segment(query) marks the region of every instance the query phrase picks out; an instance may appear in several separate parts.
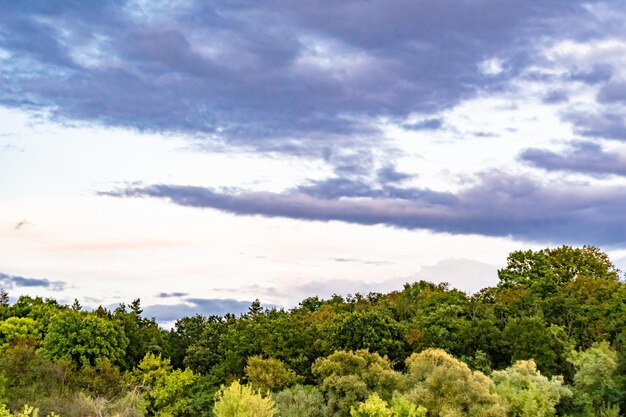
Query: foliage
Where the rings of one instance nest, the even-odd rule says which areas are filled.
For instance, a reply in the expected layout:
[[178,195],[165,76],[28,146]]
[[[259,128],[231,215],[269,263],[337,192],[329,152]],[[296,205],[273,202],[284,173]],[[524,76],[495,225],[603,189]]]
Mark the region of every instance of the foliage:
[[357,406],[351,408],[350,415],[352,417],[392,417],[392,411],[388,407],[387,401],[382,400],[376,393],[372,393],[365,401],[361,403]]
[[271,358],[265,359],[259,356],[248,357],[247,365],[245,369],[245,375],[250,385],[254,388],[264,392],[272,392],[281,390],[293,385],[299,381],[299,379],[293,370],[287,368],[283,362],[279,360]]
[[182,370],[173,370],[168,359],[149,353],[148,352],[138,366],[135,372],[135,378],[145,390],[145,397],[148,403],[147,408],[151,415],[166,417],[173,416],[181,416],[185,411],[190,401],[191,386],[196,382],[197,377],[190,369]]
[[264,398],[249,386],[245,385],[241,385],[238,381],[234,381],[230,386],[222,388],[217,395],[214,410],[216,417],[273,417],[275,413],[275,407],[272,398]]
[[572,351],[569,360],[574,366],[576,370],[574,378],[574,401],[582,410],[585,415],[593,416],[609,412],[617,406],[624,394],[617,371],[618,367],[617,353],[613,350],[607,342],[601,342],[584,351]]
[[[278,417],[347,417],[352,413],[391,413],[391,417],[462,416],[516,416],[615,416],[626,409],[626,285],[605,253],[594,247],[573,248],[566,246],[535,251],[521,251],[510,253],[506,267],[499,271],[499,285],[470,295],[441,284],[419,281],[387,294],[334,295],[327,300],[312,296],[290,310],[264,308],[257,299],[246,314],[203,317],[198,315],[179,319],[172,331],[160,329],[154,319],[144,317],[138,298],[111,311],[100,307],[91,312],[83,311],[77,300],[71,307],[50,299],[22,296],[11,306],[7,294],[0,293],[0,398],[10,410],[23,410],[26,404],[44,416],[54,411],[65,417],[96,415],[111,417],[170,416],[215,417],[214,410],[227,404],[269,404],[259,400],[275,400]],[[240,379],[250,384],[230,386]]]
[[327,413],[326,407],[323,396],[320,390],[313,386],[307,386],[298,385],[284,390],[278,393],[273,396],[279,417],[325,417]]
[[527,361],[518,361],[508,368],[500,371],[494,371],[491,376],[495,384],[497,393],[503,400],[507,408],[509,417],[550,417],[556,414],[556,406],[562,398],[570,397],[572,393],[564,384],[563,379],[559,377],[554,377],[550,380],[538,371],[533,360]]
[[114,363],[120,363],[124,356],[128,341],[121,328],[111,321],[86,313],[69,310],[65,310],[57,314],[52,318],[42,346],[42,354],[51,359],[57,359],[61,358],[71,360],[80,367],[94,366],[98,361],[105,358]]
[[41,340],[42,329],[39,323],[34,319],[26,317],[22,318],[18,317],[11,317],[0,322],[0,348],[16,343],[35,343]]
[[464,363],[454,358],[441,349],[428,349],[418,354],[413,354],[407,360],[407,379],[409,388],[406,397],[415,404],[425,406],[430,415],[437,416],[441,415],[452,416],[488,417],[505,416],[506,410],[500,399],[495,393],[495,388],[491,380],[479,371],[473,371]]
[[355,352],[341,351],[336,352],[325,358],[317,360],[313,366],[313,372],[321,381],[320,388],[326,397],[331,413],[338,416],[349,416],[351,407],[358,403],[364,401],[370,393],[377,393],[385,400],[391,399],[392,393],[402,387],[402,378],[400,374],[392,369],[391,364],[387,358],[382,357],[376,353],[371,353],[365,350],[360,350]]

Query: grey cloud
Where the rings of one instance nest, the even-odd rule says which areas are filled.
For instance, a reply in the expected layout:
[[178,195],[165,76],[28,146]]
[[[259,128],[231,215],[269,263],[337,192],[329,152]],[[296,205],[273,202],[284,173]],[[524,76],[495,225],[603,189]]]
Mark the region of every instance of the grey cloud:
[[556,104],[565,102],[568,100],[568,96],[566,92],[556,90],[558,91],[553,91],[545,95],[542,101],[547,104]]
[[586,71],[579,70],[575,70],[571,73],[569,77],[571,80],[584,82],[588,84],[595,84],[607,81],[611,79],[613,73],[613,69],[611,65],[607,64],[596,64],[590,70]]
[[188,293],[178,292],[172,292],[168,293],[162,292],[158,294],[157,297],[162,298],[174,298],[183,297],[189,295]]
[[[314,151],[378,137],[381,133],[372,120],[387,116],[399,121],[414,112],[433,114],[481,91],[501,88],[501,83],[532,61],[539,40],[551,35],[577,38],[575,20],[589,17],[577,1],[530,2],[477,0],[407,2],[400,0],[363,2],[352,0],[338,2],[266,1],[254,2],[189,2],[134,5],[120,1],[90,3],[72,2],[4,2],[0,8],[0,46],[12,55],[0,65],[0,76],[4,81],[0,102],[7,106],[49,110],[53,117],[147,130],[196,134],[237,145],[287,152],[305,152],[313,145]],[[507,62],[507,70],[497,76],[486,76],[477,69],[482,60],[496,56]],[[437,128],[436,118],[420,127]]]
[[454,194],[438,192],[427,189],[401,189],[402,193],[383,191],[372,192],[373,197],[363,196],[355,197],[350,189],[347,198],[331,194],[327,196],[317,190],[308,195],[303,187],[288,193],[250,192],[229,193],[207,188],[169,185],[155,185],[112,192],[105,194],[120,197],[148,197],[165,198],[179,205],[202,208],[211,208],[241,215],[257,215],[271,217],[284,217],[304,220],[327,221],[333,220],[366,225],[380,224],[407,229],[422,229],[455,234],[477,234],[491,236],[502,236],[529,241],[551,242],[613,246],[626,243],[626,224],[622,215],[626,208],[626,188],[622,186],[589,186],[582,184],[543,184],[530,178],[512,176],[496,171],[482,174],[479,182]]
[[443,120],[438,118],[434,118],[432,119],[428,119],[409,124],[403,124],[403,128],[410,130],[417,130],[415,131],[424,130],[437,130],[442,128],[443,124]]
[[626,243],[626,223],[622,214],[626,208],[626,188],[619,186],[590,186],[583,184],[559,184],[545,185],[526,177],[518,177],[495,171],[481,175],[480,182],[455,194],[438,192],[427,189],[402,189],[403,193],[381,191],[373,192],[372,196],[342,197],[332,194],[328,197],[318,191],[306,195],[302,188],[289,193],[249,192],[229,193],[201,187],[158,185],[114,191],[105,194],[120,197],[148,197],[165,198],[179,205],[202,208],[211,208],[241,215],[254,215],[323,221],[334,220],[365,225],[382,224],[405,229],[423,229],[456,234],[477,234],[491,236],[504,236],[530,241],[553,242],[610,246]]
[[[193,298],[184,299],[187,303],[169,304],[157,304],[146,306],[143,310],[143,315],[147,317],[155,317],[158,322],[171,322],[187,316],[192,316],[198,314],[206,316],[215,315],[222,316],[228,313],[238,315],[246,312],[251,304],[251,301],[240,301],[232,299],[215,299]],[[266,304],[262,306],[268,307]]]
[[592,114],[588,113],[571,113],[566,115],[565,119],[573,123],[575,132],[585,137],[609,139],[622,141],[626,140],[626,129],[625,118],[623,115],[610,111]]
[[40,287],[47,288],[53,291],[62,291],[66,288],[66,283],[62,281],[54,281],[43,278],[27,278],[20,276],[11,275],[3,273],[0,273],[0,286],[5,288],[26,287]]
[[380,169],[379,169],[377,173],[378,181],[383,184],[396,182],[400,182],[413,177],[413,175],[400,172],[396,170],[394,166],[388,165]]
[[550,171],[566,171],[582,173],[596,176],[611,175],[617,175],[626,176],[626,157],[616,153],[611,153],[606,151],[598,144],[589,142],[574,143],[570,150],[559,153],[543,149],[531,148],[522,151],[519,156],[520,159],[537,167]]
[[600,90],[598,94],[598,100],[603,103],[626,102],[626,82],[610,82],[604,85]]

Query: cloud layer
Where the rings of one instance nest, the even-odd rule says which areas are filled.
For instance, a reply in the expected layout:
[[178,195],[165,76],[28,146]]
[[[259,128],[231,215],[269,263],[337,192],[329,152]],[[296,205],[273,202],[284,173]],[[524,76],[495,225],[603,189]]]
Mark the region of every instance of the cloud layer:
[[[322,2],[280,1],[206,2],[193,0],[180,2],[117,1],[88,5],[78,2],[15,2],[2,4],[0,42],[2,62],[0,104],[44,111],[58,118],[150,130],[198,134],[261,149],[304,150],[321,142],[325,146],[336,146],[340,138],[351,141],[380,136],[375,120],[382,117],[401,120],[413,112],[432,113],[448,107],[476,93],[500,89],[503,82],[531,63],[542,39],[553,37],[588,38],[601,33],[584,3],[568,0],[552,1],[539,4],[509,0],[501,1],[431,0],[411,3],[399,0]],[[439,119],[428,119],[407,128],[432,130],[441,126]],[[595,80],[607,72],[597,71],[577,76]],[[604,101],[621,100],[619,93],[601,94]],[[584,30],[576,30],[575,21],[587,21]]]
[[240,215],[254,215],[323,221],[335,220],[366,225],[381,224],[407,229],[424,229],[455,234],[478,234],[490,236],[506,236],[522,240],[579,244],[592,244],[613,246],[626,244],[626,225],[622,220],[622,214],[626,209],[626,186],[587,186],[562,184],[546,185],[524,177],[515,177],[498,171],[482,174],[478,183],[455,193],[439,192],[427,189],[401,188],[364,189],[362,184],[345,184],[339,193],[337,187],[326,188],[316,186],[302,187],[287,193],[247,192],[232,193],[207,188],[169,185],[158,185],[130,188],[106,194],[121,197],[149,197],[164,198],[178,205],[201,208],[211,208]]

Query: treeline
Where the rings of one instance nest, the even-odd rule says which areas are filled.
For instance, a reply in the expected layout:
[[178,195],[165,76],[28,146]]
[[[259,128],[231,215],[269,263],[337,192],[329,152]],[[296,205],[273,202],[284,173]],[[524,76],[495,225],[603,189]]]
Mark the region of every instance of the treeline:
[[626,285],[606,254],[594,247],[573,248],[565,246],[553,249],[511,252],[506,267],[498,272],[499,284],[472,295],[423,281],[405,285],[403,289],[392,293],[308,298],[291,310],[265,309],[255,300],[246,314],[203,317],[199,315],[180,319],[173,330],[160,329],[154,319],[143,318],[139,300],[111,311],[101,307],[88,313],[77,303],[68,307],[50,299],[23,297],[10,306],[6,294],[0,295],[0,403],[0,416],[59,415],[63,417],[94,416],[340,417],[499,416],[618,416],[626,410]]

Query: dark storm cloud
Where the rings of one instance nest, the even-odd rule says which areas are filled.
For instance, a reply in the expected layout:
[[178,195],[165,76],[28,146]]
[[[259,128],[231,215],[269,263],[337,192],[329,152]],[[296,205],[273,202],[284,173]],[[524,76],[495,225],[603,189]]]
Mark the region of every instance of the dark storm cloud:
[[537,167],[550,171],[567,171],[588,174],[596,176],[611,175],[626,175],[626,158],[618,154],[605,151],[599,144],[588,142],[581,142],[573,144],[572,148],[564,152],[555,152],[543,149],[531,148],[525,150],[520,153],[520,159]]
[[481,175],[479,182],[454,194],[414,188],[388,191],[384,189],[365,193],[360,183],[355,186],[356,192],[347,186],[345,196],[339,196],[333,186],[326,195],[321,188],[313,189],[302,187],[288,193],[248,192],[229,193],[207,188],[169,185],[156,185],[138,188],[131,188],[106,194],[121,197],[150,197],[163,198],[179,205],[202,208],[211,208],[239,215],[255,215],[319,221],[339,221],[367,225],[381,224],[406,229],[421,229],[456,234],[474,234],[505,237],[533,241],[612,246],[626,243],[626,223],[622,214],[626,209],[626,188],[621,186],[589,186],[578,184],[559,184],[545,185],[526,177],[517,177],[496,171]]
[[41,287],[56,291],[61,291],[65,289],[67,283],[60,281],[52,281],[48,279],[40,278],[26,278],[21,276],[9,275],[4,273],[0,273],[0,287],[7,289],[18,287]]
[[[0,7],[0,47],[10,55],[0,65],[0,104],[48,110],[53,117],[147,130],[200,134],[233,144],[292,153],[304,152],[314,143],[313,152],[323,152],[321,142],[342,146],[338,136],[351,143],[380,135],[373,120],[384,116],[400,121],[412,112],[433,113],[481,91],[500,88],[503,82],[531,62],[538,40],[553,36],[576,37],[576,20],[589,17],[577,1],[536,2],[469,0],[408,2],[401,0],[301,2],[268,0],[257,2],[96,2],[62,1],[40,2],[4,2]],[[496,56],[505,63],[502,74],[482,74],[479,69],[481,61]],[[420,128],[437,128],[441,122],[430,118]]]

